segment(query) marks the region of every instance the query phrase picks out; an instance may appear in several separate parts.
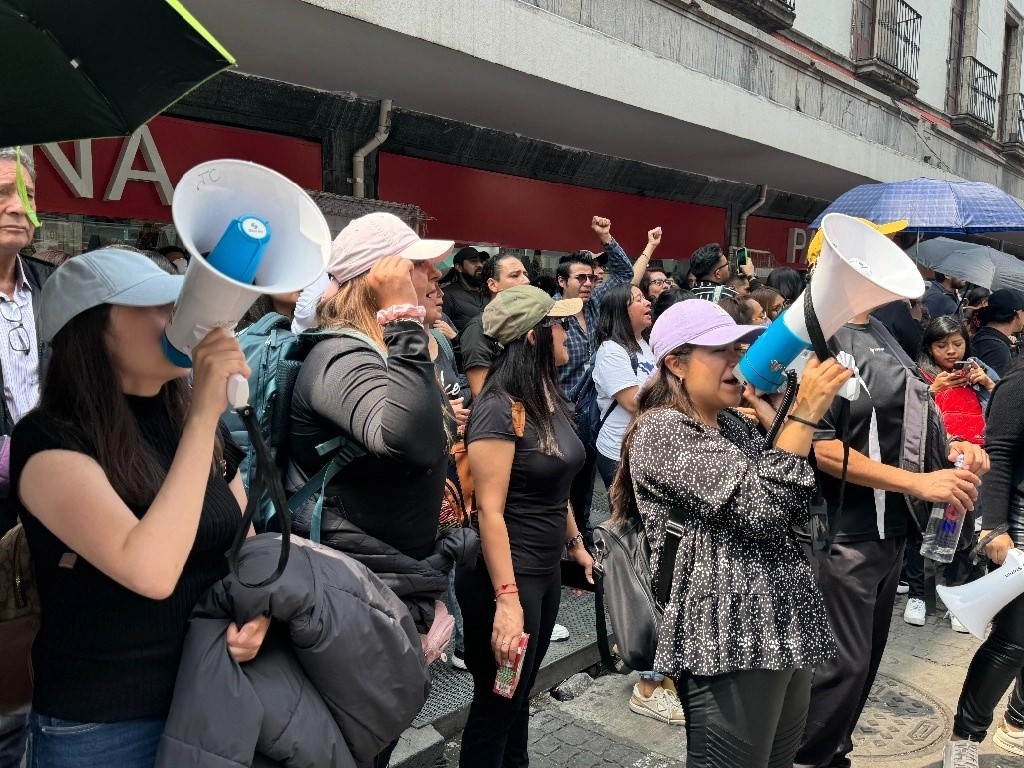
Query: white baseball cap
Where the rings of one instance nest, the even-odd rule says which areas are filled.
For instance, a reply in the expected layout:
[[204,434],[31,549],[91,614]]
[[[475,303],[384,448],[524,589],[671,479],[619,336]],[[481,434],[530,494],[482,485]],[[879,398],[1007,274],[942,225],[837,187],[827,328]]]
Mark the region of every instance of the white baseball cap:
[[454,248],[454,241],[421,239],[409,226],[395,215],[384,212],[375,212],[353,220],[342,230],[334,241],[326,271],[336,283],[340,285],[367,272],[378,262],[390,256],[397,256],[414,261],[441,261],[447,258]]

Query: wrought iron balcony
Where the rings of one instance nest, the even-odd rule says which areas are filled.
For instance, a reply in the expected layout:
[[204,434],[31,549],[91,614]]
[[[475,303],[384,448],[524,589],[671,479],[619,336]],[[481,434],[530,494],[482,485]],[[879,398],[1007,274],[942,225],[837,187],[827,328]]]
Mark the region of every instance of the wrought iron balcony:
[[1002,144],[1002,150],[1005,155],[1019,161],[1024,161],[1024,93],[1013,93],[1004,95],[1001,114],[1002,118],[1000,137]]
[[713,4],[734,15],[744,19],[756,27],[771,32],[791,28],[795,22],[796,0],[708,0]]
[[976,138],[991,137],[995,129],[997,104],[997,74],[972,56],[962,57],[959,63],[959,71],[954,80],[955,92],[953,102],[955,106],[950,116],[951,127],[959,131]]
[[874,10],[874,19],[863,19],[866,27],[860,35],[855,36],[856,74],[890,94],[900,97],[915,95],[918,89],[917,77],[920,54],[922,16],[904,0],[878,0]]

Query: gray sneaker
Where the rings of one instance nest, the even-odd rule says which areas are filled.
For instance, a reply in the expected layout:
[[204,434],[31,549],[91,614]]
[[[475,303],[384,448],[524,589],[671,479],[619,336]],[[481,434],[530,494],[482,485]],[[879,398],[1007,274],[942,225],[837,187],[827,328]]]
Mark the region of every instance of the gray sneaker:
[[945,746],[942,768],[979,768],[979,742],[965,741],[949,741]]

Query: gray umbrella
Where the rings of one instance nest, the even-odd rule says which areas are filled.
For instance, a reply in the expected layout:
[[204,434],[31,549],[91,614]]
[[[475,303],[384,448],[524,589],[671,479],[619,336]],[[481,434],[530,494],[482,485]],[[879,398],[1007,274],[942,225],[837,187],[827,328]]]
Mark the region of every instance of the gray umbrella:
[[907,249],[907,254],[918,263],[935,271],[961,278],[971,283],[994,290],[1001,288],[1013,288],[1024,289],[1024,263],[1009,254],[987,246],[962,242],[940,237],[916,244]]

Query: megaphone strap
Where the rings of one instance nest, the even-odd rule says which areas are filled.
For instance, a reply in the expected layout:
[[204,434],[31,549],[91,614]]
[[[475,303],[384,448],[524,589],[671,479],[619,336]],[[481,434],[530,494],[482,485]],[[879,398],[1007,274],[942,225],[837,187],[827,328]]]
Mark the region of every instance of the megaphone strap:
[[985,536],[981,538],[978,544],[970,551],[970,558],[972,562],[976,562],[979,557],[989,543],[999,536],[1009,532],[1009,525],[1005,523],[996,527]]

